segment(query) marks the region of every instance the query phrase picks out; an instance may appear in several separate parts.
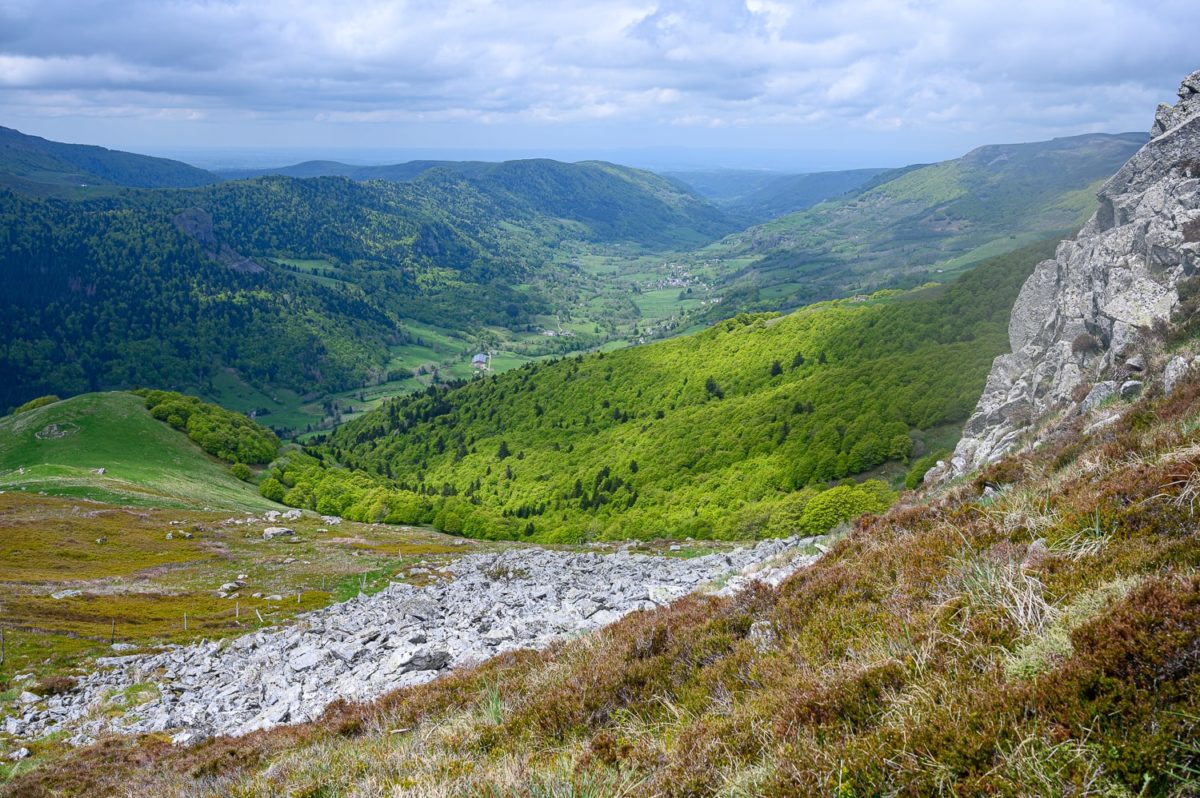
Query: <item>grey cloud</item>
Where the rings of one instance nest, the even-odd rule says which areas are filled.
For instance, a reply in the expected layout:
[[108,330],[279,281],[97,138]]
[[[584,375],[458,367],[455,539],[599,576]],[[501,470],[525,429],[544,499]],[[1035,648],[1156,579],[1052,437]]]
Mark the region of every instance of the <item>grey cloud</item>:
[[946,0],[857,0],[846,2],[759,0],[581,0],[571,3],[483,0],[289,3],[282,0],[131,0],[117,4],[92,0],[7,0],[0,7],[0,115],[119,112],[151,119],[177,108],[254,119],[445,119],[534,124],[593,118],[617,119],[627,126],[697,125],[780,126],[842,125],[920,131],[943,127],[1058,133],[1098,126],[1144,125],[1148,101],[1166,98],[1180,75],[1197,67],[1193,32],[1200,27],[1200,7],[1190,0],[1083,2],[1012,0],[1003,4]]

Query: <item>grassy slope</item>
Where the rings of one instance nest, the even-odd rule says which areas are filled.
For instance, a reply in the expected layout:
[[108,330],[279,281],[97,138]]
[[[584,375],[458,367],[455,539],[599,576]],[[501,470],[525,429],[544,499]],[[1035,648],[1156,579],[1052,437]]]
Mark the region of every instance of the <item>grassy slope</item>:
[[[433,500],[430,515],[400,519],[441,523],[435,515],[445,506],[464,521],[467,534],[559,540],[661,536],[750,537],[779,530],[802,508],[794,488],[856,474],[892,459],[888,477],[904,474],[904,465],[878,451],[908,434],[922,442],[927,432],[966,418],[993,357],[1005,348],[1007,309],[1026,274],[1050,249],[1043,245],[983,266],[955,285],[866,302],[845,301],[805,309],[787,317],[732,320],[698,334],[626,350],[531,366],[438,395],[424,394],[383,406],[335,431],[324,451],[349,467],[389,474],[406,488],[452,496]],[[303,487],[284,501],[320,506],[320,494]],[[325,509],[344,513],[349,507],[332,502]],[[502,442],[512,457],[499,457]],[[705,387],[711,379],[721,398]]]
[[[733,599],[690,598],[664,610],[636,614],[600,633],[541,653],[515,653],[427,685],[399,691],[371,705],[336,705],[318,722],[179,750],[154,737],[100,744],[11,784],[12,795],[186,794],[192,796],[334,795],[355,798],[400,792],[414,797],[539,795],[708,796],[1036,795],[1180,798],[1200,792],[1200,545],[1193,513],[1200,477],[1200,378],[1166,399],[1152,394],[1128,409],[1121,421],[1084,437],[1081,421],[1034,453],[1004,460],[975,480],[862,521],[821,561],[774,589],[762,588]],[[980,495],[984,481],[1005,486],[989,498]]]
[[[253,486],[235,479],[224,465],[207,456],[184,435],[151,417],[141,398],[126,393],[85,394],[47,406],[0,419],[0,489],[75,496],[140,505],[264,510],[277,506],[259,496]],[[68,432],[64,437],[38,436],[53,424]],[[104,467],[104,476],[92,471]]]
[[711,312],[728,314],[729,307],[773,309],[890,285],[914,285],[934,277],[938,269],[953,271],[988,256],[1015,249],[1036,239],[1076,228],[1095,208],[1094,192],[1145,140],[1135,135],[1087,135],[1028,144],[984,146],[958,159],[878,176],[876,184],[852,197],[829,202],[767,222],[731,236],[696,253],[693,260],[723,262],[711,275],[727,294],[726,305]]

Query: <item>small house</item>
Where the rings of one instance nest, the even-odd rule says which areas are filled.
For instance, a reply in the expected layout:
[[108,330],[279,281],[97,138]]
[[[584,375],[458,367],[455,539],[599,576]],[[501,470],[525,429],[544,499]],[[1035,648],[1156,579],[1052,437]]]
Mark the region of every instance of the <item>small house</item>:
[[490,366],[490,359],[488,355],[484,353],[479,353],[474,356],[472,360],[472,367],[478,370],[488,370]]

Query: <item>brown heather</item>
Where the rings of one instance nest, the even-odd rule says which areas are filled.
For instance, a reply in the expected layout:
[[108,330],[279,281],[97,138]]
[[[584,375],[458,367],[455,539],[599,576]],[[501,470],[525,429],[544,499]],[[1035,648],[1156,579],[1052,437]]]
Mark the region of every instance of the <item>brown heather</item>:
[[56,760],[9,783],[7,794],[25,796],[161,795],[166,796],[727,796],[1187,796],[1200,794],[1200,398],[1200,379],[1165,398],[1151,396],[1131,407],[1117,424],[1083,439],[1076,433],[988,468],[977,480],[930,497],[910,496],[885,516],[863,518],[821,562],[775,589],[760,588],[731,599],[691,597],[659,611],[634,615],[598,634],[541,652],[512,654],[419,688],[399,691],[371,704],[337,704],[315,723],[175,750],[158,738],[106,741]]

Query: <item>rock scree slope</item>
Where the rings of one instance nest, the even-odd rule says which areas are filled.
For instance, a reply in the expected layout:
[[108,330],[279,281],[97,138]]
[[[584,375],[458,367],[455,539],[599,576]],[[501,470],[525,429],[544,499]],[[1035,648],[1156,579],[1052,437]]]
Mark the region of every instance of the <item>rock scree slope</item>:
[[[1041,262],[1024,285],[1014,306],[1009,331],[1012,352],[996,358],[984,391],[949,464],[937,468],[933,477],[962,475],[1001,457],[1050,414],[1091,409],[1111,396],[1135,396],[1147,376],[1146,350],[1156,350],[1154,331],[1169,321],[1180,302],[1179,285],[1200,269],[1200,69],[1183,79],[1175,106],[1159,105],[1150,139],[1099,191],[1099,208],[1074,239],[1061,242],[1054,258]],[[1180,363],[1169,365],[1165,375],[1180,371]]]
[[[754,546],[690,558],[633,553],[628,546],[612,554],[566,552],[532,548],[462,556],[430,585],[420,587],[398,582],[371,596],[366,595],[302,616],[285,628],[264,630],[235,639],[172,647],[155,654],[108,657],[98,661],[100,669],[80,679],[75,691],[28,703],[22,717],[8,719],[8,733],[31,738],[54,732],[69,732],[73,744],[89,744],[101,733],[172,733],[174,742],[186,743],[217,734],[238,735],[287,723],[315,719],[334,699],[368,700],[397,688],[427,682],[449,669],[476,663],[516,648],[543,647],[563,637],[599,628],[633,611],[658,607],[706,585],[728,594],[756,580],[774,585],[817,558],[811,551],[818,538],[765,540]],[[133,687],[155,697],[114,717],[102,711]]]

